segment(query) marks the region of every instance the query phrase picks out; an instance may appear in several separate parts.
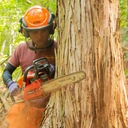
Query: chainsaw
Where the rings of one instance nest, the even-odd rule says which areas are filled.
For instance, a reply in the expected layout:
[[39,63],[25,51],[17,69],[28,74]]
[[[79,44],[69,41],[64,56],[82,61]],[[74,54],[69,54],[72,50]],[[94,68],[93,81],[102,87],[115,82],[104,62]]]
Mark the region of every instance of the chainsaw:
[[40,58],[33,61],[33,65],[28,67],[25,71],[23,77],[20,78],[18,82],[18,84],[22,91],[24,96],[24,101],[36,98],[42,96],[43,94],[47,94],[58,90],[62,88],[68,86],[66,85],[71,85],[72,83],[76,83],[84,79],[85,77],[85,72],[83,71],[78,71],[67,75],[61,76],[57,78],[52,79],[53,74],[51,73],[49,69],[50,65],[49,60],[48,62],[47,58]]

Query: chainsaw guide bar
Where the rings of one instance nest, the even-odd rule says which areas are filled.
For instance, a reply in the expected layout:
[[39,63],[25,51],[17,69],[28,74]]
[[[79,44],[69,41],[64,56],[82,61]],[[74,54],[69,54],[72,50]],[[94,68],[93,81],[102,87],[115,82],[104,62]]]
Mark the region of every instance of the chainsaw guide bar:
[[66,75],[59,77],[44,83],[42,86],[43,92],[46,93],[52,92],[62,88],[63,87],[64,87],[70,84],[76,83],[84,79],[85,77],[85,72],[83,71],[80,71],[76,72]]

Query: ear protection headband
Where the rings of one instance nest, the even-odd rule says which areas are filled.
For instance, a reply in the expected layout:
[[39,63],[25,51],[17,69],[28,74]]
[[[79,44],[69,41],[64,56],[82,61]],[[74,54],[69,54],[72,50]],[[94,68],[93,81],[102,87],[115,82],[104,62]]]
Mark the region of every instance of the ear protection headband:
[[29,31],[34,31],[39,30],[43,29],[41,30],[45,29],[49,29],[49,34],[54,34],[54,31],[56,27],[55,16],[54,14],[50,13],[50,18],[49,16],[48,24],[47,25],[42,27],[43,26],[36,28],[29,28],[26,23],[24,19],[24,17],[21,17],[20,21],[19,19],[20,25],[19,32],[23,34],[21,35],[23,35],[27,38],[31,36],[29,36]]

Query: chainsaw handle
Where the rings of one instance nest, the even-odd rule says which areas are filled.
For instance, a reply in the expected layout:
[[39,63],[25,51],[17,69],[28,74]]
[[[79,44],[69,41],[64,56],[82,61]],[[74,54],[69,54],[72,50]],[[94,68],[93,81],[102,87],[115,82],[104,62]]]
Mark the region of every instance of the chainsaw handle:
[[46,57],[42,57],[42,58],[37,59],[32,62],[35,64],[38,62],[43,62],[44,61],[48,63],[49,64],[50,64],[47,58]]
[[[45,69],[45,68],[50,66],[50,64],[47,58],[43,57],[44,58],[40,58],[33,61],[33,65],[29,66],[25,71],[24,73],[23,82],[27,82],[27,77],[28,73],[31,69],[35,69],[34,70],[35,75],[34,78],[38,78],[39,70],[41,70]],[[44,64],[42,68],[41,66],[42,65],[41,62]]]
[[[45,68],[50,66],[50,64],[47,58],[46,57],[42,57],[42,58],[37,59],[33,61],[33,63],[35,71],[35,77],[38,78],[39,70],[41,70],[45,69]],[[42,66],[40,67],[40,63],[41,65],[43,64],[43,68]],[[45,64],[45,65],[44,66],[44,64]],[[42,63],[42,64],[41,64],[41,63]]]
[[46,64],[46,61],[49,67],[50,65],[50,64],[47,58],[43,57],[44,58],[40,58],[33,61],[34,69],[35,69],[37,74],[38,74],[38,68],[40,67],[37,67],[37,63],[38,64],[41,62],[45,62]]
[[24,73],[23,82],[26,82],[27,80],[27,76],[29,71],[34,68],[33,64],[32,66],[30,66],[26,69]]

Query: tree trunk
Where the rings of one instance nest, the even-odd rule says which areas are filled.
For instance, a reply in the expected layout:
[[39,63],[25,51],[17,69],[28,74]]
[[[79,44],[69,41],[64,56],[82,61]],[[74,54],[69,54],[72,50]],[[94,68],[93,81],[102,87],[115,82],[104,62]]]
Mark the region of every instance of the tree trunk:
[[107,128],[128,128],[128,121],[127,106],[128,104],[126,91],[125,86],[125,79],[123,63],[123,58],[120,33],[119,14],[119,1],[113,0],[58,0],[58,28],[59,32],[58,41],[58,50],[56,54],[56,77],[61,75],[65,75],[73,72],[81,70],[85,71],[86,75],[86,79],[76,84],[73,84],[56,92],[52,94],[51,98],[46,110],[44,122],[43,120],[42,124],[42,128]]

